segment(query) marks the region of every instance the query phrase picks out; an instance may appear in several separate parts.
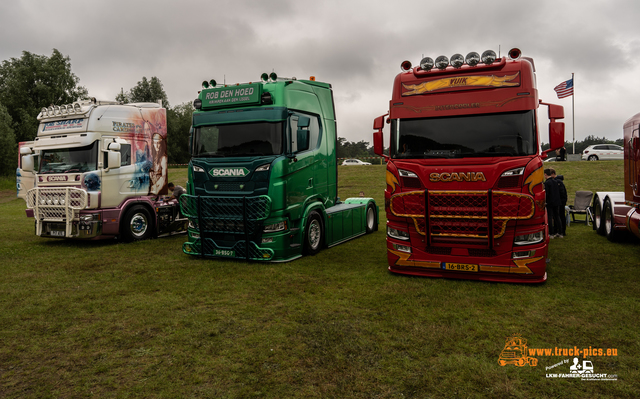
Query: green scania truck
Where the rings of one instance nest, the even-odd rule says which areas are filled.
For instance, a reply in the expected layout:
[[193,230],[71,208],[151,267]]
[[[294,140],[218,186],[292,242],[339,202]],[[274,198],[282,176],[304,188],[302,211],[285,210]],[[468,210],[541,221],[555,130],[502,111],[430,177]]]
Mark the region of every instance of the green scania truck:
[[378,207],[372,198],[350,198],[341,202],[337,195],[337,141],[335,111],[331,85],[310,79],[280,78],[272,72],[256,82],[219,85],[213,80],[203,82],[203,88],[195,101],[190,142],[191,160],[189,164],[187,192],[180,197],[181,211],[189,220],[188,241],[183,244],[183,251],[188,254],[206,257],[219,257],[258,261],[289,261],[305,255],[314,255],[323,247],[329,247],[376,230],[378,225]]

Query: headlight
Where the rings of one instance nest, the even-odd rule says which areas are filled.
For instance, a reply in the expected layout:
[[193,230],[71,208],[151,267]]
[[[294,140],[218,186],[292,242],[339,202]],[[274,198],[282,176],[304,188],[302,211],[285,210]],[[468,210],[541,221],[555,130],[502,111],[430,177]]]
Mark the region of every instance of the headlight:
[[406,241],[410,239],[409,233],[404,231],[393,228],[387,226],[387,235],[392,238]]
[[514,245],[522,246],[523,245],[529,245],[539,243],[544,240],[544,231],[540,231],[535,233],[516,236],[514,240]]
[[502,177],[513,176],[522,175],[524,171],[525,168],[524,167],[520,167],[518,168],[512,169],[505,172],[500,176]]
[[263,232],[268,233],[276,232],[286,230],[287,228],[287,222],[285,221],[280,221],[280,222],[264,226]]
[[408,171],[400,169],[398,169],[398,172],[401,177],[405,177],[416,178],[418,177],[415,173]]
[[262,165],[255,169],[257,170],[254,171],[258,172],[263,171],[268,171],[270,168],[270,164],[264,164],[266,165]]
[[193,171],[196,172],[200,172],[204,173],[206,171],[203,168],[195,165],[193,165]]

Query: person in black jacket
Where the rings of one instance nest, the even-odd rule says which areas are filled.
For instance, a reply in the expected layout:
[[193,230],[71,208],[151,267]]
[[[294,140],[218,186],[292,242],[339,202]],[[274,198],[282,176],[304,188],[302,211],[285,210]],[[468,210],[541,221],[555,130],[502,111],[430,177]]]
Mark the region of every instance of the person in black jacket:
[[557,211],[561,222],[560,227],[560,231],[556,231],[556,233],[563,237],[566,235],[566,227],[567,223],[566,212],[566,206],[568,197],[566,188],[563,182],[564,178],[562,175],[556,175],[555,169],[549,168],[553,180],[554,180],[558,187],[560,202],[560,204]]
[[560,195],[558,186],[554,179],[551,176],[551,169],[544,169],[545,182],[544,184],[546,195],[546,201],[549,229],[549,237],[552,238],[560,237],[561,223],[560,217],[558,210],[561,203]]

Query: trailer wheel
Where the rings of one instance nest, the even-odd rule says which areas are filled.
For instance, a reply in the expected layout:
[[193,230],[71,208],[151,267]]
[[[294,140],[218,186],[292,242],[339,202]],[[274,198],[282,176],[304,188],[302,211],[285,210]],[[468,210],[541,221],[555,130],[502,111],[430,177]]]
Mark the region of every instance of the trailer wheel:
[[604,235],[604,226],[602,218],[602,207],[598,198],[595,199],[595,201],[593,223],[593,228],[598,234],[603,235]]
[[614,242],[618,239],[619,234],[614,228],[615,220],[614,216],[613,207],[609,198],[606,198],[604,205],[603,214],[604,220],[602,224],[604,225],[604,232],[608,240]]
[[324,232],[323,233],[323,229],[322,220],[320,216],[317,212],[313,211],[309,215],[307,223],[305,230],[304,247],[304,255],[313,255],[317,254],[320,250],[322,245]]
[[367,234],[371,233],[377,229],[376,217],[375,212],[375,207],[374,205],[370,203],[367,207],[366,214],[366,232]]
[[588,157],[588,161],[597,161],[598,159],[599,158],[595,155],[591,155]]
[[121,236],[124,242],[128,242],[144,240],[150,238],[152,234],[152,229],[153,223],[149,212],[146,207],[137,205],[127,211],[121,223]]

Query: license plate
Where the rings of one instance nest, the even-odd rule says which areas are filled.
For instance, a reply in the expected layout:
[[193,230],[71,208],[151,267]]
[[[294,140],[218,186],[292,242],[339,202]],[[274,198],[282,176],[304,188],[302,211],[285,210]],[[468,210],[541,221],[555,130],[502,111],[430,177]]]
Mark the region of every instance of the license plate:
[[65,231],[51,231],[50,234],[51,236],[55,236],[64,237],[65,235]]
[[235,257],[235,251],[233,250],[228,250],[216,249],[214,252],[214,256],[231,257]]
[[470,264],[450,263],[445,263],[445,270],[459,271],[470,272],[477,272],[478,270],[478,265],[474,264]]

